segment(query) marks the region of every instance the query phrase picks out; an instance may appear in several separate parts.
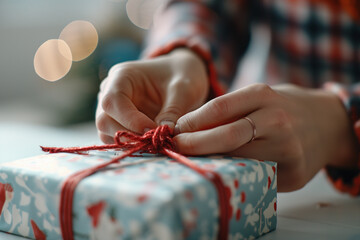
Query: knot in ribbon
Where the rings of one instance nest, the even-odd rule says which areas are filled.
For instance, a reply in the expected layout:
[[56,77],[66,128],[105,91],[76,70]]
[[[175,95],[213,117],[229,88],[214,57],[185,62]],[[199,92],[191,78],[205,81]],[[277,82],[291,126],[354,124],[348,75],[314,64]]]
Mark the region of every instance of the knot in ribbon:
[[67,148],[57,147],[41,147],[44,152],[55,153],[63,152],[72,153],[81,153],[93,150],[104,150],[115,149],[130,150],[139,151],[142,153],[160,154],[158,153],[164,154],[164,150],[167,149],[173,151],[175,146],[174,142],[172,138],[171,129],[166,125],[164,125],[148,131],[142,136],[137,134],[125,131],[119,131],[115,133],[114,140],[114,144],[108,144],[97,146],[99,145],[84,147],[71,147]]
[[[171,132],[170,128],[166,125],[160,126],[158,128],[147,131],[144,135],[140,136],[130,132],[123,131],[119,131],[115,134],[114,141],[120,148],[125,149],[132,149],[135,147],[142,146],[140,150],[142,154],[143,153],[147,153],[156,154],[163,153],[164,149],[165,148],[173,151],[175,146],[173,141]],[[126,142],[121,140],[126,139]]]

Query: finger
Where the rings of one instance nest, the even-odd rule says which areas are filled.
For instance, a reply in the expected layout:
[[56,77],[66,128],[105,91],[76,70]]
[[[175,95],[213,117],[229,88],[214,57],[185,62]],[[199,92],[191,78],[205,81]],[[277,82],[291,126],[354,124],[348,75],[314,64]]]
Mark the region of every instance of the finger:
[[[137,109],[139,111],[147,116],[148,118],[153,119],[155,118],[156,114],[153,113],[159,112],[160,107],[152,102],[150,101],[144,101],[139,103],[133,102],[134,105],[138,106]],[[99,103],[97,107],[96,115],[97,117],[104,112],[104,111],[101,105],[102,99],[105,94],[105,91],[109,91],[109,88],[107,88],[109,82],[108,79],[105,79],[101,84],[99,93],[98,94],[98,99]],[[121,125],[123,127],[120,129],[125,130],[130,130],[125,128]]]
[[212,128],[238,119],[264,106],[272,91],[267,85],[261,84],[255,84],[231,93],[219,97],[212,100],[198,109],[181,117],[178,121],[175,128],[175,133],[192,132]]
[[120,124],[129,130],[140,134],[144,133],[148,129],[156,128],[156,124],[147,116],[143,113],[139,111],[130,99],[123,93],[120,92],[116,94],[109,94],[104,97],[102,101],[102,107],[106,113]]
[[[95,123],[99,133],[102,133],[103,135],[107,135],[111,137],[113,137],[117,131],[124,130],[126,130],[126,128],[121,125],[107,114],[106,114],[102,108],[101,104],[98,104],[96,111],[96,116]],[[97,98],[100,99],[101,93],[100,91]]]
[[[252,138],[255,130],[248,120],[242,118],[236,121],[210,129],[194,132],[179,134],[174,138],[179,152],[191,155],[199,155],[231,152],[248,143]],[[256,129],[256,137],[254,141],[261,139],[265,136],[267,131],[266,124],[260,124],[261,120],[267,116],[261,111],[257,111],[247,116],[254,122]]]
[[114,138],[109,136],[105,134],[103,134],[99,132],[98,133],[99,137],[103,143],[104,142],[106,144],[113,144],[114,142]]
[[189,97],[189,90],[192,86],[190,81],[186,79],[179,79],[171,82],[168,87],[167,90],[163,105],[160,111],[156,117],[155,122],[159,125],[168,125],[172,129],[174,129],[176,121],[183,115],[189,111],[195,108],[194,104],[191,97]]
[[123,131],[127,129],[121,125],[104,112],[97,114],[96,121],[96,126],[100,133],[113,137],[117,131]]

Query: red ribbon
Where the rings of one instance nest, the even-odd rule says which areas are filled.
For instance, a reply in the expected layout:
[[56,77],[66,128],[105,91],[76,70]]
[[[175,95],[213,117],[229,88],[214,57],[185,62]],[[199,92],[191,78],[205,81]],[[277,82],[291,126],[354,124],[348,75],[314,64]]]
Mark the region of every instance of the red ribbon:
[[[126,151],[121,155],[116,157],[109,161],[72,174],[64,182],[61,189],[59,214],[61,231],[64,239],[73,240],[72,219],[73,200],[75,189],[81,180],[114,163],[118,162],[125,157],[130,156],[134,153],[139,151],[143,153],[161,154],[166,155],[173,159],[197,172],[213,184],[217,192],[219,204],[219,225],[218,240],[226,240],[228,237],[229,225],[229,221],[231,217],[231,208],[228,195],[226,191],[226,187],[219,174],[211,170],[201,168],[189,159],[182,155],[174,151],[174,143],[171,135],[171,131],[169,127],[165,125],[156,128],[147,132],[141,136],[125,131],[120,131],[116,133],[114,139],[115,143],[97,146],[61,148],[49,147],[41,147],[43,151],[51,153],[63,152],[74,153],[81,153],[92,150],[121,149]],[[128,141],[122,142],[122,138],[128,139]]]

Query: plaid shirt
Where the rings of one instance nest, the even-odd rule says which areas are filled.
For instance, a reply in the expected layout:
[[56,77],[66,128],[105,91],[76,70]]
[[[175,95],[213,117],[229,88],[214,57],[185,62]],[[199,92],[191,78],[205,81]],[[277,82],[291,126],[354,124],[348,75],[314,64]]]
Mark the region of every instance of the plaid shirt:
[[[243,81],[235,78],[238,65],[249,43],[251,36],[250,26],[259,24],[266,25],[270,31],[271,42],[265,69],[266,73],[262,81],[270,85],[285,83],[290,83],[305,87],[318,88],[323,88],[337,93],[342,100],[354,125],[354,130],[360,140],[360,20],[355,18],[356,11],[347,11],[343,8],[332,5],[326,4],[326,0],[257,0],[252,1],[240,0],[170,0],[157,15],[154,21],[154,25],[148,35],[146,47],[143,54],[147,57],[153,57],[167,53],[178,47],[186,47],[191,49],[204,59],[208,66],[209,76],[213,96],[217,96],[226,92],[234,81]],[[348,170],[327,167],[327,173],[337,189],[355,195],[360,195],[360,157],[359,168]],[[328,2],[337,2],[332,0]],[[351,10],[355,9],[346,7]]]

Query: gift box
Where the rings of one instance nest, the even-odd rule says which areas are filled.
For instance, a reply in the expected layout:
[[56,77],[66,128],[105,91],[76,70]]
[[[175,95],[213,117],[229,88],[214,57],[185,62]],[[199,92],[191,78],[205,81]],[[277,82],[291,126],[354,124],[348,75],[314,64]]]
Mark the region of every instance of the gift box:
[[[73,234],[75,239],[204,239],[217,239],[219,228],[219,205],[218,196],[212,183],[196,172],[170,158],[158,155],[144,154],[126,158],[82,180],[76,188],[72,207]],[[59,223],[59,206],[61,186],[65,179],[73,173],[109,160],[113,157],[114,152],[99,152],[84,155],[65,153],[47,154],[0,164],[0,230],[9,233],[37,239],[62,239]],[[219,174],[226,187],[226,193],[229,203],[229,226],[228,239],[248,239],[255,238],[276,228],[276,163],[224,156],[189,157],[189,159],[202,168],[212,170]]]

